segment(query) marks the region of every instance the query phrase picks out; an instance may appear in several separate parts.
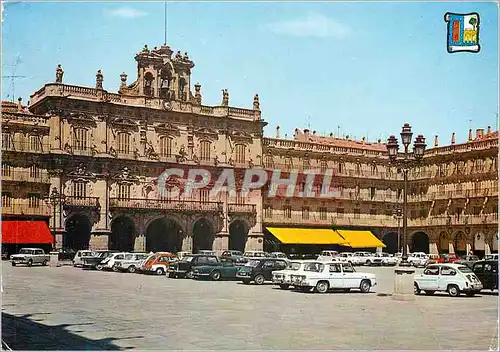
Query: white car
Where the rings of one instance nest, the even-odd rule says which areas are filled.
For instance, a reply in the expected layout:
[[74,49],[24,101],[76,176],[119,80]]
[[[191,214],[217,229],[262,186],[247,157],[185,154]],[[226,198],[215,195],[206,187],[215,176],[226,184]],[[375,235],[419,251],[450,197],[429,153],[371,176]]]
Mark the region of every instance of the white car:
[[248,251],[243,254],[244,259],[245,258],[252,259],[257,259],[268,258],[269,256],[269,254],[265,252],[261,251]]
[[420,294],[423,290],[427,295],[431,295],[438,291],[448,292],[449,296],[456,297],[463,293],[469,296],[474,296],[475,294],[480,292],[483,287],[481,282],[471,269],[464,265],[458,264],[432,264],[427,266],[422,274],[414,276],[414,290],[415,294]]
[[73,266],[76,267],[81,266],[83,267],[84,262],[83,260],[84,258],[93,257],[97,255],[96,253],[90,250],[79,250],[73,259]]
[[375,260],[375,255],[374,253],[366,252],[355,252],[352,257],[351,261],[353,265],[371,265]]
[[143,253],[129,253],[124,255],[124,259],[116,259],[113,267],[113,271],[127,271],[131,273],[135,273],[139,269],[141,268],[143,262],[149,258],[151,254]]
[[271,258],[275,258],[280,259],[289,260],[286,254],[282,252],[271,252],[270,255]]
[[408,258],[408,262],[412,265],[416,267],[424,267],[428,264],[429,256],[425,253],[421,252],[417,252],[415,253],[409,253]]
[[99,270],[113,270],[114,265],[116,260],[122,260],[124,259],[126,254],[130,254],[126,252],[122,252],[120,253],[114,253],[107,257],[102,261],[99,264],[99,265],[95,267]]
[[381,258],[382,258],[382,265],[389,266],[394,266],[398,264],[398,258],[393,256],[393,255],[386,253],[377,253],[377,256]]
[[337,251],[324,250],[325,251],[321,251],[319,255],[316,259],[318,261],[326,261],[328,262],[333,260],[331,259],[335,257],[339,254],[338,253]]
[[288,289],[291,284],[291,275],[299,271],[303,267],[306,262],[304,261],[290,261],[287,267],[283,270],[273,271],[272,274],[273,275],[272,279],[273,283],[278,285],[282,289]]
[[374,274],[357,272],[351,264],[347,263],[310,262],[305,264],[303,271],[291,275],[292,286],[299,287],[304,291],[308,291],[312,288],[317,292],[324,293],[331,289],[341,289],[347,292],[353,289],[358,289],[364,293],[370,292],[371,287],[376,286],[376,277]]

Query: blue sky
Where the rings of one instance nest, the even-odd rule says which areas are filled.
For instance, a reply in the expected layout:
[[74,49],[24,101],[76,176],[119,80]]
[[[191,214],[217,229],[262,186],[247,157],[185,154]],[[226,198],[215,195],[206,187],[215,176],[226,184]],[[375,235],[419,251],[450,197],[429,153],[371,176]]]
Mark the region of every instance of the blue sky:
[[[449,143],[452,132],[457,132],[457,141],[466,141],[468,128],[497,128],[498,96],[498,11],[496,3],[242,3],[169,3],[167,7],[167,42],[173,50],[187,51],[196,65],[192,75],[192,83],[201,82],[204,105],[220,104],[222,87],[229,89],[231,106],[251,107],[254,94],[259,93],[264,119],[269,122],[265,135],[274,135],[276,124],[291,138],[294,128],[310,126],[321,134],[340,132],[360,139],[365,135],[371,141],[398,133],[403,122],[411,122],[415,133],[424,133],[430,146],[436,133],[440,136],[440,145]],[[15,80],[15,96],[27,100],[31,94],[48,82],[54,82],[56,64],[61,63],[65,71],[64,80],[67,84],[94,86],[96,70],[101,69],[104,74],[104,88],[115,92],[120,83],[119,75],[123,70],[129,75],[128,84],[135,80],[136,68],[134,56],[146,43],[151,48],[164,43],[164,3],[102,2],[98,3],[14,3],[5,5],[3,28],[3,76],[15,74],[12,64],[18,60],[15,75],[29,76]],[[446,49],[446,24],[443,19],[445,12],[467,13],[477,11],[481,17],[480,35],[481,53],[448,53]],[[12,92],[9,79],[2,79],[2,99],[10,99]]]

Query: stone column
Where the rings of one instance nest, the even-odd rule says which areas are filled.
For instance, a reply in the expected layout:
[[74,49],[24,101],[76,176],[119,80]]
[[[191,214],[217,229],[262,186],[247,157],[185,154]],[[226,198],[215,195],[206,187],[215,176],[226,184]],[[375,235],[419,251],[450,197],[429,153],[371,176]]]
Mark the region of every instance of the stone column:
[[263,233],[259,233],[249,232],[245,249],[245,251],[261,251],[263,250],[264,242],[264,235]]
[[182,251],[192,252],[193,243],[193,239],[191,234],[185,234],[187,235],[183,237],[182,242]]
[[89,249],[92,250],[106,250],[108,249],[109,235],[104,233],[91,233],[91,236],[89,245]]
[[430,242],[429,245],[429,254],[435,254],[435,255],[439,254],[438,246],[436,242]]
[[229,238],[229,233],[225,232],[220,232],[216,234],[215,235],[214,242],[212,250],[216,251],[217,255],[220,255],[223,251],[228,250]]
[[394,292],[392,296],[394,300],[403,301],[411,301],[415,300],[414,289],[414,276],[415,270],[410,267],[396,267],[394,271],[395,273]]
[[146,250],[146,236],[142,234],[140,234],[135,237],[134,250],[134,251],[139,252],[145,252]]

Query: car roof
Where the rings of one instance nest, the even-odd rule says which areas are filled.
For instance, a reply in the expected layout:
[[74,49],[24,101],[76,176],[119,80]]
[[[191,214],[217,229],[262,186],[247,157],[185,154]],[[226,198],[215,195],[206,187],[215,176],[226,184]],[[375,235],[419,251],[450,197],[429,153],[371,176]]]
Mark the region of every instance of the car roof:
[[496,260],[487,259],[485,260],[480,260],[475,262],[474,264],[483,263],[498,263],[498,261]]
[[430,266],[446,266],[454,268],[462,267],[466,265],[462,264],[448,263],[447,263],[434,263],[429,265]]
[[38,250],[43,248],[36,248],[30,247],[28,248],[21,248],[21,250],[25,249],[26,250]]

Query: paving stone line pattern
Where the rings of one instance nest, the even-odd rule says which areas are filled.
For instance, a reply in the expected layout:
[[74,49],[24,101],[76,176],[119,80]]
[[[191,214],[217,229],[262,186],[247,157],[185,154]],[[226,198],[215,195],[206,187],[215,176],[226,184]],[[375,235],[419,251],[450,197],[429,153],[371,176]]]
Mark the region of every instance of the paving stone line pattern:
[[[2,336],[12,348],[47,349],[197,349],[228,350],[259,349],[347,349],[488,350],[497,340],[498,296],[487,292],[476,297],[418,296],[414,302],[397,302],[390,297],[380,297],[375,294],[345,293],[311,294],[280,290],[275,285],[250,286],[235,282],[221,282],[182,280],[136,274],[88,271],[70,267],[12,267],[4,261],[2,268],[3,280]],[[393,268],[359,268],[359,270],[376,273],[379,284],[374,291],[391,293],[393,286]]]

